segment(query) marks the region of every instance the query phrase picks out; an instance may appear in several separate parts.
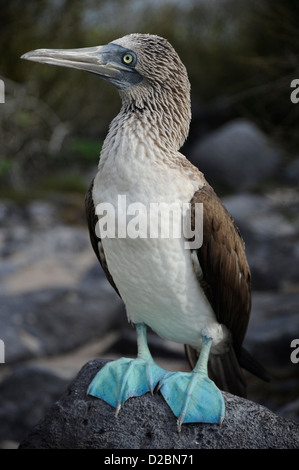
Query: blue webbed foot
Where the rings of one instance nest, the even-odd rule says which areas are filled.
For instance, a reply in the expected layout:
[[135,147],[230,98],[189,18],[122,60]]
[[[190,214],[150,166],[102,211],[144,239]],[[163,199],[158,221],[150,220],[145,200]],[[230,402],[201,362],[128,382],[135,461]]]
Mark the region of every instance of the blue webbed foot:
[[146,338],[146,329],[145,325],[140,324],[136,325],[138,346],[138,355],[137,359],[123,358],[108,363],[98,372],[89,386],[88,390],[88,394],[104,400],[111,405],[116,408],[116,417],[122,405],[128,398],[133,397],[140,396],[148,392],[152,393],[157,384],[167,372],[155,363],[148,349]]
[[160,390],[164,398],[176,417],[178,417],[177,426],[180,433],[182,423],[200,422],[209,423],[217,423],[221,424],[224,418],[225,410],[225,406],[223,397],[220,391],[212,380],[210,380],[207,374],[207,362],[212,339],[203,335],[202,342],[202,348],[199,359],[194,369],[191,373],[184,373],[180,372],[172,373],[168,373],[163,379],[161,383]]
[[95,376],[88,389],[88,394],[102,399],[111,405],[116,408],[116,417],[122,405],[128,398],[133,397],[140,396],[148,392],[152,393],[161,378],[165,375],[166,371],[157,365],[154,361],[146,360],[139,358],[134,359],[126,358],[121,359],[107,363]]

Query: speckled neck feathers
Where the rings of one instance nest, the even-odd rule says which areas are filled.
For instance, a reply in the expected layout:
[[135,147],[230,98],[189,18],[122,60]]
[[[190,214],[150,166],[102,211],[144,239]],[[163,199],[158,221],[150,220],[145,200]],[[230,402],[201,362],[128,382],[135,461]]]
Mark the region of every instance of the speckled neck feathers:
[[[191,116],[190,93],[190,85],[186,69],[175,50],[165,39],[150,35],[132,34],[115,42],[135,49],[138,55],[138,63],[136,68],[144,78],[141,83],[120,92],[122,100],[122,108],[120,113],[114,121],[113,125],[124,123],[129,120],[131,124],[134,119],[138,119],[144,128],[148,130],[149,137],[154,138],[158,146],[162,146],[175,151],[179,150],[188,135]],[[146,61],[143,57],[146,52]]]

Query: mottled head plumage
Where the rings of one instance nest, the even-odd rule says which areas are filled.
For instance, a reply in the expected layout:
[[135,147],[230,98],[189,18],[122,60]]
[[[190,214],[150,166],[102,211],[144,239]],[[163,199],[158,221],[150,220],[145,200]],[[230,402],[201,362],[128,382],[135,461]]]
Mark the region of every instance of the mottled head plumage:
[[180,82],[185,86],[187,81],[189,85],[188,77],[186,69],[175,50],[167,40],[161,37],[155,35],[134,33],[123,37],[112,42],[126,48],[133,50],[137,55],[137,62],[136,69],[148,82],[162,85],[169,80]]
[[175,149],[179,149],[184,142],[188,134],[191,117],[190,90],[190,84],[186,69],[175,50],[167,40],[155,35],[134,33],[111,42],[135,52],[137,57],[136,71],[144,78],[138,84],[120,91],[124,107],[127,112],[136,112],[143,113],[147,110],[151,113],[146,117],[151,119],[153,124],[156,119],[159,123],[161,136]]

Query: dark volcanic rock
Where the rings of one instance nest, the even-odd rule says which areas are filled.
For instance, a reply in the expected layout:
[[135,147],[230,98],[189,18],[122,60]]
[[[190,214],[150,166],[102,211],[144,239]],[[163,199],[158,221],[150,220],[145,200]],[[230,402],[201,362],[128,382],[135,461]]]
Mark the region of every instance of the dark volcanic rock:
[[238,448],[299,448],[299,426],[291,421],[277,416],[266,408],[247,400],[224,393],[226,405],[226,416],[222,426],[207,424],[191,424],[183,425],[181,433],[177,432],[175,418],[159,393],[131,399],[126,402],[119,415],[118,419],[114,419],[114,409],[103,401],[86,395],[88,385],[98,370],[103,366],[104,361],[95,360],[86,364],[58,402],[54,404],[45,417],[30,433],[20,446],[21,449],[75,449],[79,448],[114,449],[192,449],[203,448],[207,449]]
[[19,365],[0,383],[0,394],[1,398],[0,417],[0,442],[8,440],[20,442],[27,434],[30,429],[43,417],[54,401],[60,397],[62,392],[66,388],[67,381],[46,370],[36,366],[30,365],[25,366]]

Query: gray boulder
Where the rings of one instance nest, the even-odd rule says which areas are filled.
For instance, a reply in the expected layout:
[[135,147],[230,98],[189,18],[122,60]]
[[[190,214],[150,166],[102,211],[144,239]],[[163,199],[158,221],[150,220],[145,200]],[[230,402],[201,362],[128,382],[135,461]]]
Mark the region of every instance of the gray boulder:
[[204,173],[208,180],[214,185],[219,185],[234,189],[247,189],[254,188],[260,183],[274,176],[277,171],[282,159],[280,153],[272,147],[266,137],[259,129],[256,125],[244,119],[235,119],[216,130],[210,133],[196,144],[193,147],[190,153],[190,158]]
[[291,161],[285,168],[283,174],[285,180],[289,183],[298,185],[299,181],[299,157],[297,157]]
[[94,360],[86,364],[58,402],[54,404],[41,422],[34,428],[20,445],[19,449],[182,449],[207,449],[250,448],[254,449],[269,448],[280,448],[284,449],[299,448],[299,424],[277,416],[265,407],[224,392],[226,407],[226,417],[221,427],[210,424],[191,424],[183,425],[181,433],[176,432],[176,419],[160,394],[156,392],[153,397],[148,394],[127,401],[120,412],[118,419],[114,418],[114,409],[103,401],[87,395],[86,392],[88,385],[96,373],[105,363],[100,360]]
[[48,371],[44,368],[28,364],[30,365],[19,365],[14,368],[11,373],[7,372],[0,382],[0,394],[1,398],[0,417],[0,448],[4,447],[6,441],[14,442],[16,446],[27,434],[45,414],[54,401],[58,400],[67,385],[68,381]]
[[111,289],[97,288],[90,281],[89,286],[80,285],[75,289],[62,287],[42,290],[15,295],[3,295],[0,314],[1,326],[1,338],[5,344],[5,358],[7,363],[14,363],[32,358],[39,358],[45,356],[52,356],[70,351],[104,335],[113,328],[118,327],[119,323],[126,320],[122,310],[122,302]]
[[298,242],[299,230],[299,194],[297,188],[290,188],[273,191],[260,195],[244,192],[223,198],[223,202],[234,218],[246,243],[246,252],[252,274],[253,290],[282,290],[288,288],[295,289],[299,281],[299,272],[298,268],[299,258]]

